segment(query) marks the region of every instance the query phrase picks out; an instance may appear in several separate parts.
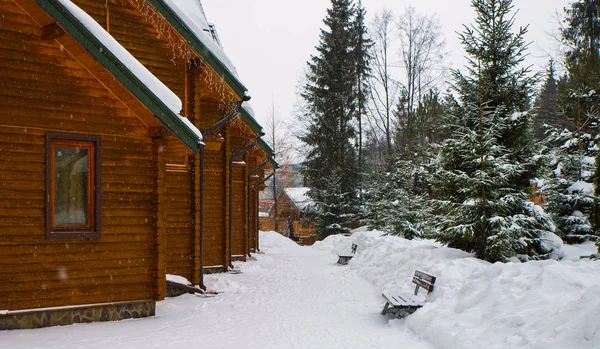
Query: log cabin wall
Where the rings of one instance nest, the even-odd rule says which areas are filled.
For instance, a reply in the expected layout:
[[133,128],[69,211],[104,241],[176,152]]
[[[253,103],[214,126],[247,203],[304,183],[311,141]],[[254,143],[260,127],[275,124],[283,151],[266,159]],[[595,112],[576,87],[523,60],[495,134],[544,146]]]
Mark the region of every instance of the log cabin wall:
[[159,39],[159,34],[151,23],[127,0],[80,0],[71,0],[78,6],[92,17],[104,28],[126,49],[151,72],[179,97],[184,100],[185,73],[183,60],[174,58],[173,51],[166,40]]
[[[184,116],[190,116],[187,110],[193,110],[193,95],[190,91],[193,79],[182,59],[175,58],[168,42],[159,38],[159,34],[153,25],[127,0],[76,0],[72,1],[90,15],[139,61],[183,101],[188,103],[181,112]],[[198,247],[194,243],[194,217],[192,204],[193,180],[194,174],[189,165],[188,151],[173,137],[167,139],[165,161],[167,166],[165,195],[166,225],[166,273],[180,275],[198,284],[198,277],[194,275],[194,254]],[[185,88],[188,81],[188,89]]]
[[[206,149],[204,164],[204,191],[203,264],[206,269],[215,271],[224,269],[227,264],[226,257],[226,178],[226,168],[228,159],[226,155],[226,140],[228,127],[224,126],[214,132],[211,137],[222,140],[221,147],[217,149]],[[200,101],[197,105],[201,111],[201,120],[196,121],[201,130],[205,130],[214,125],[223,118],[217,102],[208,99],[204,99],[202,93],[196,93]]]
[[[247,227],[248,202],[247,197],[247,182],[248,168],[250,159],[249,152],[244,155],[233,163],[232,194],[232,233],[231,254],[237,259],[243,259],[248,250]],[[256,137],[247,126],[239,121],[232,125],[231,140],[231,156],[236,154],[245,149],[250,143],[252,138]]]
[[[250,197],[250,206],[249,210],[250,214],[250,223],[248,228],[249,240],[248,252],[256,252],[257,248],[256,244],[258,232],[258,187],[262,178],[263,171],[260,171],[250,178],[250,190],[248,194]],[[255,170],[266,160],[257,154],[258,150],[254,150],[250,159],[249,166],[250,172]]]
[[175,137],[170,135],[166,140],[166,176],[165,180],[166,186],[165,202],[166,206],[166,274],[180,275],[192,281],[194,268],[193,259],[194,247],[192,194],[193,188],[193,174],[189,167],[189,160],[186,149]]
[[[153,147],[148,128],[117,98],[55,40],[41,41],[41,28],[12,1],[0,0],[0,126],[0,298],[0,309],[12,310],[71,305],[138,300],[151,300],[158,297],[155,272],[155,239],[152,226],[155,221],[157,172]],[[45,136],[47,132],[75,133],[101,136],[102,202],[101,206],[102,236],[96,239],[47,239],[45,235]]]

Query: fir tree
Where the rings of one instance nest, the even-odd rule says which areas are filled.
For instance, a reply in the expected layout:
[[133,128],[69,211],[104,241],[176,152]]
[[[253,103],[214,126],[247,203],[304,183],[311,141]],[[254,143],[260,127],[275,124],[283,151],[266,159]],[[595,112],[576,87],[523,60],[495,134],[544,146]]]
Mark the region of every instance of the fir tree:
[[441,213],[438,240],[451,246],[474,252],[477,257],[491,261],[502,261],[517,256],[523,259],[549,257],[552,249],[544,242],[545,236],[553,230],[552,220],[539,207],[528,201],[524,192],[529,186],[529,175],[532,150],[529,129],[531,121],[530,108],[530,98],[536,79],[530,76],[527,68],[520,68],[527,47],[523,38],[526,28],[513,33],[514,17],[510,14],[513,8],[511,0],[473,0],[472,4],[477,14],[474,26],[466,26],[460,37],[468,55],[467,74],[453,70],[454,83],[452,89],[457,99],[452,98],[448,120],[451,135],[442,148],[438,163],[436,193]]
[[431,226],[432,208],[429,204],[427,174],[426,169],[409,161],[398,159],[393,164],[391,171],[380,174],[373,182],[374,186],[369,190],[372,196],[370,202],[371,224],[373,228],[381,229],[389,234],[401,236],[408,239],[431,236]]
[[[363,86],[359,74],[365,74],[365,50],[356,46],[365,44],[364,38],[357,39],[357,27],[365,27],[357,23],[357,10],[351,0],[333,0],[324,21],[327,29],[321,30],[320,43],[317,49],[318,54],[312,57],[308,64],[307,80],[302,93],[306,106],[307,132],[299,138],[310,147],[302,170],[305,178],[312,189],[308,194],[321,206],[317,213],[321,215],[319,229],[322,237],[335,233],[340,232],[336,225],[342,226],[350,216],[359,211],[357,202],[359,179],[359,172],[355,147],[356,139],[356,131],[353,123],[360,109],[359,86]],[[365,13],[361,9],[359,17]]]
[[369,93],[369,88],[368,79],[370,71],[369,63],[370,59],[369,51],[373,45],[371,40],[367,37],[367,30],[365,22],[366,11],[363,6],[361,1],[359,1],[356,11],[353,29],[353,36],[354,40],[353,47],[353,59],[356,65],[354,74],[356,79],[355,89],[357,108],[358,140],[358,164],[359,168],[363,168],[363,117],[366,111],[367,97]]
[[578,156],[578,138],[574,133],[566,129],[551,129],[546,141],[550,153],[546,156],[548,164],[546,176],[541,189],[548,201],[547,210],[552,217],[557,227],[557,233],[568,242],[581,242],[585,239],[591,237],[594,233],[590,219],[593,203],[593,186],[590,180],[594,170],[594,156]]
[[558,95],[557,82],[555,76],[555,70],[554,61],[550,59],[546,73],[546,77],[542,86],[538,97],[537,97],[535,102],[536,112],[534,116],[533,127],[534,136],[538,142],[542,142],[545,139],[546,125],[561,129],[566,128],[569,126],[567,122],[560,114],[557,109],[557,103]]
[[[570,129],[575,131],[579,142],[578,154],[590,152],[595,154],[596,164],[600,163],[600,155],[598,151],[598,145],[600,138],[598,131],[600,121],[600,2],[596,0],[573,1],[565,11],[565,21],[566,25],[562,30],[563,41],[569,48],[566,54],[567,75],[559,82],[559,104],[574,127]],[[600,231],[600,204],[597,199],[594,205],[592,222],[596,231]],[[593,182],[600,183],[600,171],[595,171]],[[595,188],[595,197],[600,196],[600,188],[597,184]],[[588,138],[585,146],[580,140]]]
[[334,175],[323,180],[327,187],[326,189],[311,188],[310,195],[314,201],[314,206],[305,208],[305,214],[310,220],[314,221],[317,227],[316,231],[319,239],[323,239],[329,235],[338,234],[346,234],[350,232],[350,229],[346,227],[354,217],[355,204],[350,194],[342,191],[340,183],[339,175]]

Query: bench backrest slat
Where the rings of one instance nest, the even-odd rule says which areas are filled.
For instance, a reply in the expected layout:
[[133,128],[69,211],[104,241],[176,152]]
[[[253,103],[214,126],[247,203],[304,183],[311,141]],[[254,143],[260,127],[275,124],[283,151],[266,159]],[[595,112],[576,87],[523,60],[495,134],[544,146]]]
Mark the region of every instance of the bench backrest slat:
[[435,280],[436,282],[436,277],[416,270],[412,282],[417,285],[415,291],[415,295],[418,293],[419,287],[426,289],[429,293],[433,291]]

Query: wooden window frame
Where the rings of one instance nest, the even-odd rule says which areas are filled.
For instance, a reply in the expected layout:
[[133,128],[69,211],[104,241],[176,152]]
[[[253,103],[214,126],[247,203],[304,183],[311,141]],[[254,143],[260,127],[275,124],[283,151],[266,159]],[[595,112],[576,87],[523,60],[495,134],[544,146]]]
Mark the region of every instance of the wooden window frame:
[[[102,156],[101,137],[89,135],[58,133],[46,133],[46,225],[45,230],[47,239],[64,238],[85,238],[92,239],[101,237],[101,209],[102,199],[101,160]],[[88,170],[88,214],[89,224],[58,227],[54,226],[54,152],[53,150],[55,145],[71,145],[75,146],[80,145],[89,149]]]

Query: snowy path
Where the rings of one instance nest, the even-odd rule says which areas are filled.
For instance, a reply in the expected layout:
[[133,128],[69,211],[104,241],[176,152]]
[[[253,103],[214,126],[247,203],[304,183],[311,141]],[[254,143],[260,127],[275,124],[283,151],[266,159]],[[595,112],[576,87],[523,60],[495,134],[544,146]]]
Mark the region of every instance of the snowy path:
[[227,348],[242,347],[246,349],[261,348],[391,348],[430,349],[429,344],[420,341],[402,326],[403,321],[390,322],[378,313],[383,303],[378,291],[348,268],[336,264],[337,256],[319,249],[298,246],[282,239],[265,239],[264,254],[256,256],[258,260],[239,264],[244,274],[209,275],[206,279],[208,286],[224,292],[213,298],[203,298],[187,295],[159,303],[156,318],[80,325],[34,330],[0,332],[0,348],[182,348],[186,346],[209,348]]

